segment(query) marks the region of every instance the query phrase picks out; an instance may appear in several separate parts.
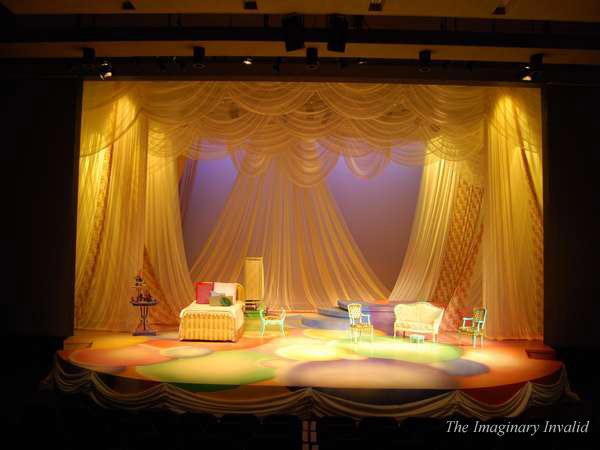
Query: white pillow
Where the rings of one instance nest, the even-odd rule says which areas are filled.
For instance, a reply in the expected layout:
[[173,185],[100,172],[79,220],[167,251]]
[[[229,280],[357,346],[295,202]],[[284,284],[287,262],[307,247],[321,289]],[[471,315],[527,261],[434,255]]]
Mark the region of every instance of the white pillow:
[[216,292],[224,294],[226,296],[231,296],[233,304],[235,304],[237,300],[237,287],[236,283],[229,283],[215,282],[213,290]]

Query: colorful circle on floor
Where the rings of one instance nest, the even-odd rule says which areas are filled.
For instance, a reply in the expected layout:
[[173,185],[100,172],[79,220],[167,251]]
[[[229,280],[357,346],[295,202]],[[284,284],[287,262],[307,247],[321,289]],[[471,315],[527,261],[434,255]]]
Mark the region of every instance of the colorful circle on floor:
[[338,330],[316,329],[311,328],[303,330],[304,336],[315,339],[327,340],[336,339],[344,339],[349,337],[349,332],[346,330]]
[[136,336],[120,334],[102,336],[94,338],[91,348],[94,349],[108,349],[128,347],[134,345],[144,343],[150,339],[146,336]]
[[[312,328],[303,330],[303,334],[307,337],[324,340],[338,339],[348,339],[350,336],[348,330],[339,330],[317,329]],[[385,336],[385,333],[379,330],[374,330],[374,336]],[[370,336],[363,336],[362,339],[368,341],[370,338]]]
[[167,356],[171,358],[185,358],[205,356],[209,354],[213,353],[213,350],[206,348],[201,347],[185,346],[174,346],[176,347],[167,348],[160,351],[161,355]]
[[341,348],[333,346],[320,344],[312,344],[292,345],[283,347],[276,350],[275,353],[279,356],[283,358],[299,361],[321,361],[345,359],[362,359],[362,357],[352,352],[348,352]]
[[280,383],[291,386],[302,386],[348,388],[369,389],[373,388],[416,389],[426,385],[428,389],[451,389],[456,387],[456,383],[451,376],[440,370],[422,364],[386,359],[368,359],[370,360],[353,361],[345,360],[308,362],[295,365],[286,370],[281,371],[278,377]]
[[353,352],[359,355],[371,358],[379,358],[399,360],[408,362],[426,364],[457,359],[461,356],[462,352],[459,348],[451,345],[427,342],[421,343],[410,343],[406,340],[399,339],[395,339],[391,337],[377,337],[371,342],[368,340],[362,340],[355,344],[351,339],[337,340],[334,345],[348,352]]
[[80,365],[98,367],[114,367],[135,365],[135,366],[165,362],[171,359],[171,358],[163,354],[156,348],[142,344],[116,348],[86,349],[75,351],[69,355],[69,359],[74,363]]
[[478,362],[460,358],[455,360],[432,363],[431,366],[441,370],[452,376],[469,376],[478,375],[489,372],[489,367]]
[[254,383],[270,379],[275,375],[275,369],[262,366],[261,362],[272,358],[272,356],[258,352],[248,351],[233,350],[224,352],[217,352],[201,357],[182,358],[162,363],[139,367],[135,369],[140,375],[153,380],[165,382],[190,383],[199,383],[211,385],[240,385]]

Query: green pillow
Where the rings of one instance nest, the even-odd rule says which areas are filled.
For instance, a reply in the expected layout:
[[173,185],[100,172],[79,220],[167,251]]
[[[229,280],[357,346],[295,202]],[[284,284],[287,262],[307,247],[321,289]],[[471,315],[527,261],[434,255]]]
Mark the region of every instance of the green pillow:
[[230,306],[234,303],[233,302],[232,296],[221,296],[221,306]]
[[228,296],[218,293],[219,294],[214,294],[209,297],[209,304],[212,306],[230,306],[233,304],[232,297]]

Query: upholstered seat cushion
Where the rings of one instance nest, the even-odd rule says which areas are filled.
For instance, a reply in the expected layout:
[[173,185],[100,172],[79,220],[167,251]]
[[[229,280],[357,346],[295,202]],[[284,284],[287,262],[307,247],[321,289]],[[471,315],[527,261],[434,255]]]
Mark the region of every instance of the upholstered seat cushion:
[[461,326],[460,328],[459,326],[459,331],[466,333],[473,334],[481,333],[481,335],[483,330],[482,330],[477,327],[473,326]]
[[432,330],[433,328],[433,324],[431,323],[425,323],[413,321],[398,321],[394,324],[396,328],[405,328],[411,330]]

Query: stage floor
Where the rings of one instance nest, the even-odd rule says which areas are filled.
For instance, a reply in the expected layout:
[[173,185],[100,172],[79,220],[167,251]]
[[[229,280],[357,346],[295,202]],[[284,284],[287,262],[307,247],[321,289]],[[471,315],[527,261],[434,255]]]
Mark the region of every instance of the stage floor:
[[264,337],[259,336],[257,320],[247,319],[243,336],[237,343],[178,341],[177,331],[164,331],[153,337],[135,337],[128,334],[80,332],[65,341],[65,350],[59,352],[60,358],[69,364],[95,372],[125,379],[173,384],[186,390],[201,392],[215,392],[236,389],[247,386],[282,387],[316,387],[335,391],[344,389],[439,391],[514,387],[529,381],[538,381],[557,375],[563,364],[555,360],[531,359],[525,349],[543,352],[551,350],[536,342],[503,342],[487,341],[482,348],[472,348],[466,336],[460,346],[454,334],[442,335],[438,343],[413,344],[402,338],[394,338],[377,333],[372,343],[367,337],[355,345],[349,338],[347,331],[309,328],[301,326],[299,316],[291,316],[287,322],[287,333],[284,337],[276,330],[267,330]]

